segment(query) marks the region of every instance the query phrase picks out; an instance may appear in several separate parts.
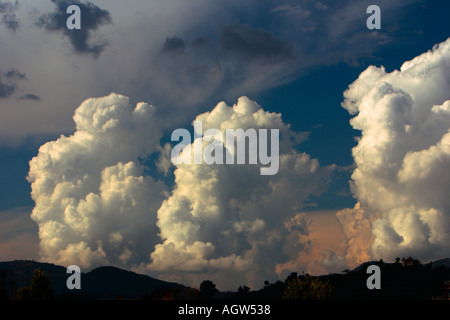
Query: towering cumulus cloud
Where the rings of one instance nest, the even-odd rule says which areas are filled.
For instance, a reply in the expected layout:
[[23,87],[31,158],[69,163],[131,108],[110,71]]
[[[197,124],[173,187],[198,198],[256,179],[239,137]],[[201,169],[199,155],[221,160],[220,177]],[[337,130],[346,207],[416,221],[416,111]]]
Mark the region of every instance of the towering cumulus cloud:
[[36,204],[31,217],[38,223],[42,259],[65,265],[77,264],[84,268],[106,263],[122,266],[129,266],[134,262],[147,260],[158,238],[155,225],[156,213],[163,199],[162,192],[165,188],[163,184],[143,175],[138,159],[155,150],[161,136],[161,132],[154,119],[154,107],[141,102],[134,108],[129,104],[128,97],[112,94],[106,97],[86,100],[77,108],[74,117],[76,132],[69,137],[61,136],[58,140],[49,142],[40,147],[38,155],[30,161],[29,181],[32,185],[32,197]]
[[[152,106],[142,102],[133,108],[126,97],[113,94],[106,97],[86,100],[77,108],[74,117],[77,131],[71,136],[63,136],[40,147],[38,155],[30,161],[29,181],[32,185],[32,196],[36,204],[31,217],[39,224],[41,256],[43,260],[67,265],[74,264],[89,268],[103,264],[111,264],[194,285],[207,278],[213,279],[223,289],[234,289],[242,283],[260,287],[262,279],[275,279],[280,263],[296,267],[299,254],[309,247],[308,220],[301,210],[310,195],[318,195],[324,191],[330,179],[334,166],[321,167],[316,159],[298,151],[296,147],[306,136],[292,131],[279,114],[264,111],[258,104],[243,96],[232,108],[221,101],[212,111],[198,115],[195,120],[202,121],[203,131],[213,128],[223,131],[227,129],[279,129],[279,169],[275,175],[261,176],[259,164],[173,164],[168,157],[171,149],[169,144],[160,147],[162,129]],[[145,174],[151,167],[144,168],[141,160],[158,151],[160,155],[157,165],[152,168],[167,172],[174,169],[175,183],[172,192],[168,194],[166,185]]]
[[[357,144],[352,151],[356,166],[352,176],[353,192],[359,203],[354,209],[347,209],[338,213],[338,218],[348,232],[350,240],[360,237],[359,233],[367,229],[369,222],[373,236],[370,253],[374,258],[393,259],[398,256],[412,255],[425,260],[446,257],[450,251],[450,199],[449,194],[450,174],[450,40],[435,46],[432,50],[404,63],[400,69],[387,74],[383,67],[379,68],[372,66],[363,72],[344,94],[343,107],[354,115],[350,125],[363,132]],[[356,242],[349,241],[349,256],[360,254],[366,255],[369,253]]]
[[165,272],[167,276],[171,275],[176,279],[196,283],[206,276],[212,276],[222,288],[232,284],[246,283],[256,287],[261,286],[261,279],[274,279],[277,264],[293,261],[290,265],[295,264],[299,253],[305,251],[308,246],[308,219],[299,211],[311,194],[318,195],[325,189],[334,166],[321,167],[316,159],[311,159],[307,154],[295,151],[294,145],[305,139],[303,135],[294,133],[278,114],[264,111],[259,105],[245,97],[241,97],[234,106],[228,106],[223,102],[218,104],[212,111],[197,116],[196,121],[202,121],[203,131],[212,128],[217,128],[223,132],[227,129],[243,129],[278,128],[280,133],[280,160],[278,173],[271,176],[261,176],[258,165],[178,164],[175,170],[175,187],[170,197],[164,201],[158,212],[158,225],[163,242],[157,245],[151,256],[151,263],[143,267],[149,270]]

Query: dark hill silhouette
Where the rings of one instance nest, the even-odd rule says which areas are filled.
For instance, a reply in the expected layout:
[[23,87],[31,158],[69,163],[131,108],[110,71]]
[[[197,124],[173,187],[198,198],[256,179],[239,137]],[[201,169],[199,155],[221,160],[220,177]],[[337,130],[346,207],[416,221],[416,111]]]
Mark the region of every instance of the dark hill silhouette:
[[155,279],[145,275],[139,274],[114,267],[108,266],[99,267],[87,273],[82,279],[82,289],[84,289],[86,294],[93,296],[100,297],[104,299],[125,298],[139,298],[143,295],[152,293],[158,290],[162,290],[172,288],[180,288],[185,286],[178,284]]
[[15,260],[13,261],[0,262],[0,286],[6,288],[6,295],[9,297],[13,296],[14,292],[23,287],[26,287],[31,285],[34,270],[40,268],[45,272],[50,275],[52,288],[53,292],[53,296],[57,296],[62,293],[65,289],[68,291],[65,284],[68,276],[66,273],[66,268],[61,266],[56,265],[49,263],[43,263],[32,260]]
[[[352,270],[347,270],[343,273],[339,273],[317,276],[319,280],[330,283],[332,289],[330,300],[429,300],[436,296],[441,295],[441,288],[445,281],[450,280],[450,259],[448,258],[429,263],[412,266],[403,266],[402,263],[384,263],[382,260],[365,262]],[[259,290],[246,293],[238,293],[230,299],[254,300],[265,300],[282,299],[283,293],[289,279],[294,273],[287,277],[284,282],[280,281],[270,284]],[[366,281],[371,274],[366,273],[368,266],[374,264],[379,265],[381,272],[381,290],[374,289],[372,290],[367,289]]]
[[369,290],[366,285],[366,281],[370,274],[365,273],[369,264],[365,263],[346,274],[332,274],[320,277],[321,279],[326,280],[333,286],[332,299],[362,299],[371,300],[375,299],[394,300],[428,300],[438,292],[444,281],[450,280],[450,268],[446,268],[444,264],[434,267],[432,263],[421,264],[417,266],[404,266],[400,263],[385,263],[381,260],[372,264],[376,264],[380,267],[381,273],[381,290]]
[[109,266],[99,267],[81,275],[81,290],[71,290],[67,289],[66,282],[70,274],[66,273],[66,267],[48,263],[44,263],[31,260],[16,260],[12,261],[0,262],[0,285],[6,289],[6,296],[11,297],[13,292],[22,287],[30,286],[34,270],[40,268],[50,276],[51,284],[54,298],[75,299],[94,299],[141,298],[142,295],[148,295],[158,291],[177,288],[185,288],[181,284],[159,280],[151,277],[114,267]]
[[[11,293],[25,286],[30,286],[34,271],[39,268],[49,274],[54,298],[71,299],[115,299],[119,298],[142,299],[197,299],[201,298],[197,289],[186,287],[180,284],[162,281],[140,274],[110,266],[99,267],[81,275],[81,290],[68,290],[66,286],[67,279],[70,275],[66,273],[66,267],[29,260],[17,260],[15,261],[0,262],[0,298],[11,297]],[[381,260],[366,262],[352,270],[346,270],[340,273],[317,276],[320,281],[328,282],[333,287],[329,298],[337,300],[369,300],[378,299],[409,300],[414,299],[429,300],[433,297],[441,294],[441,288],[445,281],[450,280],[450,259],[448,258],[424,264],[420,263],[409,265],[401,263],[385,263]],[[298,275],[293,273],[283,281],[278,281],[272,284],[266,283],[263,289],[255,291],[242,290],[238,292],[229,292],[225,295],[217,295],[216,299],[226,299],[259,300],[266,299],[275,300],[282,299],[287,282]],[[367,278],[371,275],[366,273],[367,267],[372,264],[377,264],[381,271],[381,290],[369,290],[366,285]]]
[[443,266],[447,268],[450,268],[450,258],[446,258],[444,259],[437,260],[433,262],[431,262],[431,264],[433,269],[437,267]]

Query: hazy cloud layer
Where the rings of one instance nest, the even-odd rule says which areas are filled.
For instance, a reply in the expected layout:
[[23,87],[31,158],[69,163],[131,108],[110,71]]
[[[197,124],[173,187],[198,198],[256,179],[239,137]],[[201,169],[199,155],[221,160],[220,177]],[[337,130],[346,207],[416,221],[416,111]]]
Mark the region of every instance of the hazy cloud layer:
[[[371,260],[372,256],[370,247],[373,241],[373,237],[371,227],[371,222],[374,219],[366,213],[361,207],[359,203],[357,203],[354,208],[348,208],[340,210],[336,213],[336,215],[346,239],[341,242],[339,246],[340,250],[336,250],[336,252],[345,263],[348,268],[353,268],[363,263]],[[342,271],[344,269],[332,268],[330,272]]]
[[221,27],[214,40],[201,34],[190,40],[177,35],[166,37],[160,53],[154,57],[150,68],[158,73],[160,77],[153,79],[149,79],[153,87],[166,94],[166,101],[183,99],[186,103],[181,108],[197,108],[192,105],[217,94],[221,97],[234,99],[243,94],[249,95],[288,81],[292,78],[298,63],[293,45],[289,41],[278,38],[263,28],[255,28],[249,25],[236,22],[232,22]]
[[220,49],[223,55],[241,60],[247,63],[257,62],[261,64],[276,63],[280,63],[286,60],[292,60],[295,56],[293,47],[291,43],[278,39],[262,28],[253,28],[248,25],[244,25],[236,22],[222,28],[219,38],[219,43]]
[[[87,97],[105,95],[111,92],[120,92],[138,101],[150,101],[161,106],[158,111],[169,128],[191,120],[210,105],[221,100],[233,101],[243,95],[252,96],[294,80],[317,67],[342,63],[358,65],[373,57],[377,49],[392,42],[395,37],[392,33],[377,31],[369,32],[365,25],[367,1],[358,2],[350,1],[331,2],[291,1],[264,2],[253,0],[246,2],[231,1],[226,3],[202,0],[182,1],[104,1],[98,2],[58,0],[37,2],[30,0],[20,0],[20,6],[6,2],[4,7],[14,11],[21,24],[16,33],[6,32],[0,38],[2,53],[1,69],[5,70],[20,61],[20,70],[26,73],[29,81],[19,96],[32,93],[42,100],[14,99],[14,110],[0,106],[0,139],[1,143],[18,144],[28,136],[71,132],[74,107]],[[382,1],[378,4],[383,6],[383,20],[395,15],[395,21],[400,21],[405,15],[402,9],[413,1]],[[70,30],[66,28],[67,8],[71,4],[79,5],[82,13],[82,30]],[[11,91],[11,87],[4,87],[3,98]],[[1,99],[0,104],[12,104],[8,99]],[[30,121],[22,116],[27,111]],[[68,51],[74,51],[77,55],[67,55]]]
[[[350,241],[355,238],[361,229],[366,231],[369,222],[373,236],[370,253],[374,258],[393,259],[398,256],[412,255],[421,259],[428,260],[446,256],[450,251],[450,199],[448,195],[450,176],[450,40],[435,46],[432,50],[404,63],[401,68],[390,73],[386,73],[383,67],[368,67],[344,94],[345,99],[342,105],[354,116],[350,124],[362,133],[357,145],[352,151],[357,167],[352,174],[352,191],[362,207],[338,213],[338,218],[349,235]],[[363,248],[358,248],[362,242],[355,242],[348,245],[355,253],[368,255]]]
[[20,207],[6,210],[0,212],[0,251],[2,254],[2,260],[29,259],[39,259],[38,253],[39,239],[37,235],[37,226],[29,217],[31,210],[29,207]]

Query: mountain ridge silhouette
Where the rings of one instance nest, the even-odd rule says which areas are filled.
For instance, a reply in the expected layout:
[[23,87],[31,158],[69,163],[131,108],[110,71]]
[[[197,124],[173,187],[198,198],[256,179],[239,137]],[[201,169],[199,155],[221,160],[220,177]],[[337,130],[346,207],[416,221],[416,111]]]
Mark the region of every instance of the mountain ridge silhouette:
[[[67,290],[66,281],[70,276],[66,267],[44,262],[39,262],[32,260],[15,260],[0,262],[0,291],[6,289],[6,297],[13,297],[13,292],[23,287],[30,286],[34,270],[40,268],[50,276],[54,299],[84,299],[88,300],[101,299],[190,299],[198,299],[196,289],[178,283],[164,281],[113,266],[100,266],[89,271],[81,273],[81,290]],[[410,299],[429,300],[434,294],[440,294],[440,288],[444,281],[450,280],[450,258],[444,258],[435,261],[408,266],[398,262],[394,263],[380,261],[368,261],[363,263],[351,270],[344,270],[340,273],[332,273],[325,275],[313,276],[329,283],[333,289],[331,299],[344,300],[371,300],[376,299],[399,300]],[[220,292],[216,299],[263,300],[281,300],[287,280],[296,272],[290,275],[284,282],[280,280],[271,284],[265,282],[265,286],[258,290],[246,292]],[[368,277],[367,268],[370,264],[375,264],[381,267],[381,290],[369,290],[366,286],[366,281]]]
[[149,276],[112,266],[100,266],[87,272],[81,272],[81,290],[75,289],[69,290],[66,285],[67,280],[71,274],[67,273],[67,267],[45,262],[40,262],[32,260],[14,260],[0,262],[0,280],[6,288],[8,296],[11,296],[11,291],[16,290],[22,287],[30,286],[34,270],[39,268],[48,274],[50,278],[54,297],[90,299],[108,299],[127,298],[134,299],[139,298],[143,295],[151,294],[159,290],[163,290],[179,288],[184,288],[184,285],[173,282],[169,282],[153,278]]

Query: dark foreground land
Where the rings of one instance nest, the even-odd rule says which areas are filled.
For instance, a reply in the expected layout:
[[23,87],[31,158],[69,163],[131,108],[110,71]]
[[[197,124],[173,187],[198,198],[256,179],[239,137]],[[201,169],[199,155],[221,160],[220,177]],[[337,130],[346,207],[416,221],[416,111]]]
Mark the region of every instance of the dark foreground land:
[[[201,283],[199,289],[185,286],[177,283],[162,281],[143,275],[113,267],[100,267],[81,275],[81,290],[68,290],[66,283],[69,276],[65,267],[28,260],[0,262],[0,299],[21,300],[51,299],[55,300],[82,299],[86,300],[105,299],[184,300],[282,300],[370,300],[378,299],[389,300],[424,300],[449,298],[449,291],[443,287],[445,282],[450,280],[450,259],[444,259],[424,264],[411,258],[394,263],[385,263],[381,260],[377,261],[367,262],[352,270],[346,270],[341,273],[320,276],[292,273],[283,281],[272,283],[262,280],[263,288],[253,291],[244,285],[231,292],[219,292],[212,281],[206,280]],[[376,264],[380,269],[380,289],[368,289],[366,281],[372,275],[367,273],[367,266]]]

